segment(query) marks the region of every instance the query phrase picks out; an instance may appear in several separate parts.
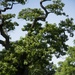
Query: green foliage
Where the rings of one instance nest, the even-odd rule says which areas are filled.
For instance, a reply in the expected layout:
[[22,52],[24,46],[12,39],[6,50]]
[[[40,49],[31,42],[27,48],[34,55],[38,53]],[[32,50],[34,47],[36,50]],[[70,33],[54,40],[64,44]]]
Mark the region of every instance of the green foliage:
[[30,21],[28,20],[32,21],[36,18],[45,14],[44,13],[41,9],[33,8],[35,9],[28,8],[26,9],[22,9],[22,11],[20,11],[19,16],[19,18],[25,19],[26,21]]
[[0,75],[10,75],[12,72],[12,75],[16,74],[15,73],[15,69],[16,70],[14,66],[6,62],[1,62],[0,60]]
[[67,53],[68,56],[64,62],[60,63],[60,68],[59,66],[55,75],[60,75],[58,74],[63,75],[74,75],[75,73],[75,47],[70,47]]
[[15,18],[15,14],[5,14],[7,15],[3,15],[4,24],[3,28],[8,31],[14,30],[16,28],[14,27],[20,25],[16,22],[12,22],[12,18]]
[[61,2],[61,0],[53,0],[52,3],[53,4],[50,4],[46,6],[45,6],[50,13],[53,13],[57,15],[66,15],[63,11],[64,3]]
[[26,0],[2,0],[0,1],[2,6],[5,7],[11,6],[12,3],[17,3],[24,4],[28,1]]
[[63,29],[64,30],[68,32],[69,34],[70,32],[70,36],[74,36],[73,33],[74,29],[75,31],[75,26],[73,22],[73,18],[69,18],[71,19],[67,18],[65,21],[61,21],[60,25]]
[[[53,55],[54,55],[58,58],[63,55],[65,55],[67,50],[68,50],[68,45],[66,45],[66,43],[69,39],[69,34],[72,38],[74,34],[73,33],[75,29],[75,24],[74,26],[73,19],[71,18],[67,18],[64,22],[62,19],[58,25],[54,23],[55,24],[53,24],[46,22],[44,23],[46,24],[39,23],[41,22],[36,22],[36,24],[32,29],[31,27],[32,23],[28,23],[21,29],[26,32],[28,33],[24,36],[26,37],[22,37],[18,40],[14,42],[10,42],[10,46],[9,50],[6,51],[5,49],[1,51],[0,56],[0,75],[19,75],[17,74],[26,75],[54,75],[67,75],[71,72],[72,73],[68,75],[70,75],[74,72],[75,68],[75,64],[73,60],[75,60],[73,53],[74,52],[74,48],[70,48],[70,50],[68,52],[69,56],[66,60],[65,62],[61,63],[60,62],[60,66],[57,70],[56,74],[55,74],[56,68],[53,62],[52,61]],[[33,21],[37,18],[41,16],[45,16],[44,11],[38,8],[30,9],[32,8],[26,8],[28,9],[23,9],[23,10],[19,12],[19,14],[18,18],[20,19],[20,18],[25,20],[28,21]],[[60,1],[62,0],[54,0],[53,3],[54,4],[47,5],[46,8],[50,13],[53,13],[57,15],[66,15],[63,11],[64,4]],[[8,15],[3,15],[4,23],[4,24],[3,28],[7,30],[8,31],[14,30],[16,28],[14,27],[19,25],[18,24],[17,22],[12,22],[12,18],[15,18],[15,14],[6,14]],[[13,2],[17,2],[23,4],[26,2],[23,0],[13,0]],[[7,0],[7,3],[11,1],[9,0]],[[28,70],[28,74],[26,74],[27,72]],[[6,7],[6,4],[2,4],[5,5]],[[73,51],[70,51],[71,50]]]
[[41,24],[37,22],[35,27],[34,28],[30,28],[31,26],[32,25],[28,23],[28,24],[24,26],[25,27],[21,29],[24,31],[27,31],[29,36],[31,36],[32,35],[33,37],[33,34],[37,35],[41,35],[42,37],[42,41],[46,42],[47,45],[55,49],[57,52],[55,52],[55,54],[58,58],[60,55],[64,55],[66,50],[67,50],[68,46],[64,43],[69,40],[68,37],[67,33],[69,33],[72,38],[73,36],[73,32],[75,28],[75,25],[73,24],[73,20],[68,18],[69,19],[64,20],[66,21],[61,21],[58,25],[58,26],[55,24],[50,24],[46,22],[43,28]]
[[[45,72],[47,71],[46,68],[47,70],[46,66],[49,65],[47,66],[52,66],[54,65],[49,63],[49,62],[52,58],[52,55],[49,53],[53,53],[54,49],[49,47],[47,49],[47,47],[46,43],[41,41],[41,37],[42,39],[41,35],[36,35],[38,36],[32,35],[34,36],[26,36],[25,38],[21,38],[18,42],[17,40],[13,45],[12,43],[12,46],[9,51],[5,52],[4,56],[1,58],[3,58],[2,61],[3,59],[2,63],[4,63],[8,64],[9,68],[7,69],[11,68],[10,69],[11,72],[8,71],[10,70],[6,70],[7,68],[7,66],[4,66],[4,68],[2,68],[0,72],[2,73],[2,71],[3,71],[9,75],[14,72],[15,73],[16,73],[18,69],[16,68],[20,67],[20,68],[24,66],[27,66],[28,64],[29,72],[30,74],[34,74],[35,75],[37,73],[38,75],[38,73],[42,75],[44,75],[44,73],[47,74]],[[12,69],[11,67],[12,65]],[[43,71],[44,69],[44,72]]]

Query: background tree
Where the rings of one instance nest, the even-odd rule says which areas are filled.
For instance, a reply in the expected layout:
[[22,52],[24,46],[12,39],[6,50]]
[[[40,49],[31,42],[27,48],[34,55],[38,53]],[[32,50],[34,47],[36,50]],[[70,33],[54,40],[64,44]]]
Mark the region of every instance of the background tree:
[[67,53],[67,57],[65,61],[63,62],[59,62],[59,66],[55,75],[60,75],[58,74],[63,75],[74,75],[75,73],[75,53],[74,55],[75,51],[75,45],[74,47],[70,47]]
[[[46,17],[47,19],[48,14],[53,13],[57,15],[62,15],[67,16],[63,11],[64,3],[61,2],[61,0],[51,1],[53,3],[45,6],[44,7],[43,2],[49,1],[51,0],[41,0],[40,3],[40,5],[42,9],[37,8],[31,9],[32,8],[23,9],[23,10],[19,12],[18,18],[21,19],[23,19],[27,21],[30,21],[30,23],[27,23],[22,29],[22,30],[27,32],[27,35],[14,42],[10,42],[10,46],[8,50],[4,49],[1,51],[0,56],[1,60],[0,61],[0,74],[3,75],[12,75],[39,75],[37,74],[44,75],[54,75],[55,71],[55,67],[53,62],[52,61],[53,55],[55,55],[58,59],[61,55],[65,55],[68,48],[68,46],[65,42],[69,40],[68,36],[69,34],[72,38],[73,36],[73,32],[75,29],[75,25],[73,23],[73,19],[71,18],[67,18],[64,22],[62,19],[58,25],[55,23],[53,24],[46,22]],[[10,25],[10,21],[8,19],[8,23],[6,23],[3,25],[7,24],[5,28],[6,29],[9,31],[14,29],[16,24],[17,26],[18,24],[11,23],[12,26],[8,26]],[[10,15],[10,17],[6,15],[3,16],[6,16],[6,20],[7,18],[9,19],[13,17],[15,15]],[[45,22],[45,24],[44,25],[38,21],[45,21]]]

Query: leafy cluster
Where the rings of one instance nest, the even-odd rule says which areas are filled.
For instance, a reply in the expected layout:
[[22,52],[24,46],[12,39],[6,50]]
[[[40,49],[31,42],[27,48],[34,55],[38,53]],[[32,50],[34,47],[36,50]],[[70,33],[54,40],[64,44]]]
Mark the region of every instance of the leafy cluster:
[[15,29],[15,25],[16,26],[20,25],[16,22],[12,22],[12,18],[15,18],[15,14],[5,14],[7,15],[3,15],[4,22],[4,26],[3,27],[6,31],[10,31]]
[[11,6],[11,4],[16,2],[17,3],[25,4],[27,0],[2,0],[0,1],[2,6],[5,7]]
[[61,0],[53,0],[52,4],[47,4],[49,5],[45,6],[48,11],[57,15],[66,15],[63,11],[64,3],[61,2]]
[[19,14],[19,18],[25,19],[26,21],[30,21],[28,20],[32,21],[39,16],[44,15],[44,13],[41,9],[33,8],[35,9],[28,8],[26,9],[22,9],[22,10]]

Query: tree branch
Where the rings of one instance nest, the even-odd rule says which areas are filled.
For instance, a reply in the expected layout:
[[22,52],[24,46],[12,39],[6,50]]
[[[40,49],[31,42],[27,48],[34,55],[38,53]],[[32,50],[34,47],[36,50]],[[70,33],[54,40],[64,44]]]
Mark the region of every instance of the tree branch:
[[9,36],[6,34],[5,33],[3,29],[4,24],[4,20],[2,16],[1,18],[1,11],[0,13],[0,17],[2,21],[2,23],[0,25],[0,31],[1,35],[5,38],[5,41],[0,40],[0,44],[2,44],[5,48],[7,51],[9,48],[9,44],[10,44],[9,40]]
[[6,33],[4,32],[2,27],[0,27],[0,30],[1,34],[5,39],[5,41],[0,40],[0,45],[1,43],[4,47],[5,45],[6,50],[9,49],[10,44],[9,39],[10,39],[8,35],[4,34]]
[[13,4],[12,2],[11,7],[7,7],[2,10],[0,10],[2,12],[4,12],[9,9],[12,9],[13,5]]
[[8,35],[6,34],[5,33],[3,29],[4,24],[4,20],[1,13],[4,12],[9,9],[12,9],[13,5],[13,4],[17,4],[18,3],[13,3],[13,1],[10,7],[5,7],[2,11],[0,8],[0,18],[2,21],[2,23],[0,25],[0,31],[1,35],[5,38],[5,41],[0,40],[0,44],[1,44],[6,48],[4,49],[8,50],[10,45],[9,39],[10,39]]
[[46,1],[51,1],[49,0],[41,0],[40,3],[41,8],[45,11],[45,12],[44,16],[40,16],[34,19],[33,23],[31,27],[35,27],[33,26],[35,25],[37,21],[42,20],[40,21],[45,21],[45,20],[50,12],[49,13],[45,7],[44,7],[42,3]]
[[2,10],[0,10],[0,12],[4,12],[9,9],[12,9],[13,8],[13,4],[19,4],[17,3],[13,3],[12,1],[11,7],[6,7]]
[[5,45],[4,41],[0,40],[0,45],[1,43],[4,47]]

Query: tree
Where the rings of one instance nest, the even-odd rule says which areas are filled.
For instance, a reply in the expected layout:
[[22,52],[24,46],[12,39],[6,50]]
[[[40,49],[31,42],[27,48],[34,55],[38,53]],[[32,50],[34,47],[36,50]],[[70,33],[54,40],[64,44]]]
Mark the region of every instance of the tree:
[[[65,55],[68,48],[68,47],[69,46],[64,43],[70,39],[68,39],[68,35],[69,33],[72,38],[73,36],[73,32],[75,29],[75,27],[73,23],[73,19],[71,18],[67,18],[65,21],[61,20],[57,27],[57,23],[51,24],[47,22],[46,23],[46,19],[48,15],[48,14],[53,13],[57,15],[62,15],[67,16],[63,11],[64,3],[61,2],[61,0],[58,0],[52,1],[53,3],[46,6],[43,5],[43,2],[49,1],[51,0],[41,0],[40,3],[40,5],[42,9],[35,8],[33,9],[30,8],[24,9],[23,10],[19,12],[18,18],[21,19],[23,19],[27,21],[30,21],[30,23],[26,23],[28,24],[23,26],[22,30],[27,32],[27,35],[18,40],[14,42],[10,42],[9,40],[10,46],[7,47],[1,43],[4,47],[5,46],[5,49],[2,50],[0,54],[0,59],[1,57],[0,64],[0,74],[3,75],[34,75],[39,75],[37,74],[44,75],[54,75],[55,71],[55,67],[53,62],[52,61],[52,57],[53,53],[58,59],[61,55]],[[3,19],[5,19],[2,29],[7,29],[8,31],[13,30],[14,30],[16,25],[19,25],[15,22],[16,23],[12,23],[10,19],[15,16],[10,14],[6,14],[8,15],[3,15]],[[45,23],[44,27],[43,24],[38,21],[40,20],[45,22]],[[20,0],[15,0],[18,1]],[[20,3],[22,3],[21,1]]]
[[[4,7],[3,9],[0,9],[0,17],[1,21],[0,26],[0,31],[1,35],[5,38],[5,41],[1,40],[0,39],[0,44],[1,44],[8,50],[10,46],[10,40],[9,42],[10,37],[8,36],[4,30],[7,30],[7,32],[11,30],[14,30],[16,25],[18,26],[18,24],[16,22],[12,23],[11,20],[11,18],[15,17],[15,14],[12,14],[2,15],[2,12],[6,12],[6,10],[12,9],[14,4],[19,4],[17,3],[24,4],[25,4],[26,0],[20,0],[22,1],[18,0],[1,0],[0,3],[0,5]],[[11,25],[10,26],[10,24],[11,24]]]
[[65,61],[63,62],[59,62],[59,66],[57,70],[55,75],[60,75],[58,74],[63,75],[74,75],[75,73],[75,53],[74,55],[75,51],[75,45],[74,47],[70,47],[67,53],[68,56],[67,57]]

